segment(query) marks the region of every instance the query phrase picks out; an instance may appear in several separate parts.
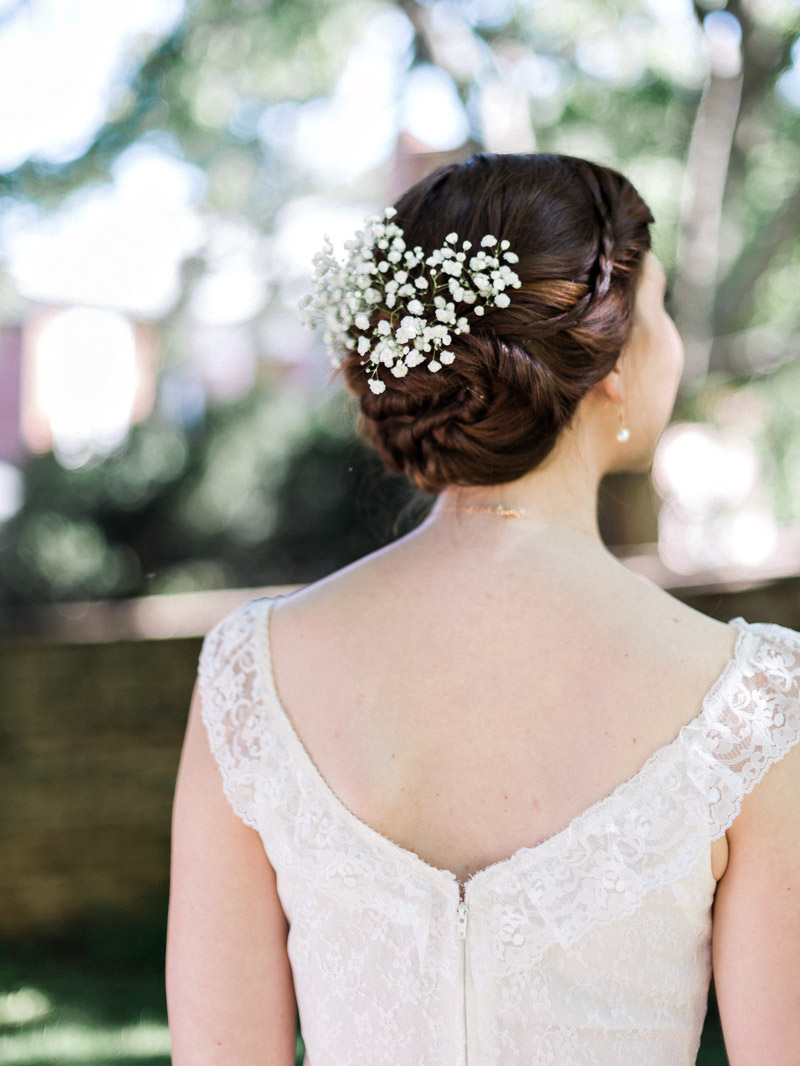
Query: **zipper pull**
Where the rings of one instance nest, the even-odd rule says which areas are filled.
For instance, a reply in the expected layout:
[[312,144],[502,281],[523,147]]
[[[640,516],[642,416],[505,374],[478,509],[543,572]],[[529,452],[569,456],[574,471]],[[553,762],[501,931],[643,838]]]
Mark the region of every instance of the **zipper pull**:
[[466,938],[467,918],[468,913],[467,904],[463,901],[459,901],[457,908],[457,929],[459,939],[463,940]]

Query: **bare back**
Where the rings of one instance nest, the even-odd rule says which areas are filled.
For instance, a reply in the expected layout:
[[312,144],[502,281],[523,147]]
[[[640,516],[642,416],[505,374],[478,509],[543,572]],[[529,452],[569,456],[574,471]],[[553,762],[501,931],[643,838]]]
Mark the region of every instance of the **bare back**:
[[[329,787],[360,820],[437,868],[452,870],[460,880],[562,830],[572,819],[636,773],[652,753],[669,742],[700,711],[703,698],[733,653],[735,631],[686,607],[628,571],[588,537],[573,530],[551,529],[545,537],[480,549],[460,538],[443,544],[440,534],[415,534],[278,604],[273,614],[270,637],[277,691],[296,729]],[[724,836],[711,852],[715,876],[723,873],[727,850]]]

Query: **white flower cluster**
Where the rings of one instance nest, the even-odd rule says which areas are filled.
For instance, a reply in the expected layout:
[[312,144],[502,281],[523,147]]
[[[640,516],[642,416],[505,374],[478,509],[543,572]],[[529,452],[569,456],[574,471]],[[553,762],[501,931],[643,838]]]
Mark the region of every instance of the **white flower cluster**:
[[[387,207],[382,218],[367,218],[364,229],[345,245],[348,254],[343,265],[335,257],[330,240],[326,237],[323,250],[315,256],[315,294],[304,298],[300,306],[306,326],[323,325],[325,343],[331,352],[357,351],[370,374],[370,390],[379,395],[387,387],[378,374],[382,366],[399,378],[423,362],[434,373],[454,361],[455,355],[449,348],[453,336],[471,331],[465,311],[481,317],[489,307],[508,307],[510,300],[507,289],[520,287],[520,280],[509,264],[519,262],[508,241],[489,235],[482,237],[480,248],[473,252],[471,243],[451,233],[445,239],[445,245],[426,256],[421,247],[407,248],[402,228],[391,221],[397,211]],[[334,356],[336,366],[342,361]]]

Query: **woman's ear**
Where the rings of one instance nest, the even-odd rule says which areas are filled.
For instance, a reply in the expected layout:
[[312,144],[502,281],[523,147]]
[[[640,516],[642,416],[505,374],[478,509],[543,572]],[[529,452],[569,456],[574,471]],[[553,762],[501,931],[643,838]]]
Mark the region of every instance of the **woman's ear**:
[[624,399],[623,376],[619,362],[607,375],[598,382],[595,388],[604,394],[604,397],[616,405],[621,405]]

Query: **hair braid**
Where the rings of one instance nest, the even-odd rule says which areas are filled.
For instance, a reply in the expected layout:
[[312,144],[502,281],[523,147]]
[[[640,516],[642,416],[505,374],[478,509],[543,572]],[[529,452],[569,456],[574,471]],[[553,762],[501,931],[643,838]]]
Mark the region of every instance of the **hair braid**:
[[615,240],[612,216],[608,196],[604,190],[601,178],[602,171],[590,164],[577,167],[591,195],[596,217],[599,224],[600,236],[595,268],[595,278],[592,296],[592,302],[602,299],[610,289],[613,266],[613,256]]

